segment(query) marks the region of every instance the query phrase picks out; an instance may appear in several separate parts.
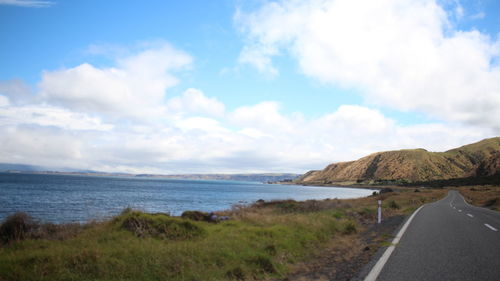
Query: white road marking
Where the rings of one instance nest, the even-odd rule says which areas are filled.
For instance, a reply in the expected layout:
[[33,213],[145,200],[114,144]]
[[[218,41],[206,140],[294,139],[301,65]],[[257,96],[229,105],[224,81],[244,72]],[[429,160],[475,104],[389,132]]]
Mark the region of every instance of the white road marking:
[[462,210],[459,210],[457,211],[462,212]]
[[466,214],[470,217],[472,218],[475,217],[471,214]]
[[377,262],[366,277],[365,277],[364,281],[375,281],[394,250],[396,245],[399,241],[403,234],[404,234],[410,223],[414,217],[424,205],[423,205],[417,209],[410,217],[406,222],[393,240],[391,244],[386,250],[382,256]]
[[490,225],[485,223],[484,225],[494,231],[498,231],[498,230]]

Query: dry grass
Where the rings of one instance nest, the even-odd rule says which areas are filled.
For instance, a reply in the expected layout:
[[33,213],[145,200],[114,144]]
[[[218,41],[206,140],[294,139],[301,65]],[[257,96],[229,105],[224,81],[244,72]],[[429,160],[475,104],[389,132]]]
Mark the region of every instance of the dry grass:
[[487,186],[479,186],[463,187],[457,188],[459,191],[466,199],[470,204],[491,209],[493,210],[500,211],[500,186],[498,185],[493,186],[492,184]]

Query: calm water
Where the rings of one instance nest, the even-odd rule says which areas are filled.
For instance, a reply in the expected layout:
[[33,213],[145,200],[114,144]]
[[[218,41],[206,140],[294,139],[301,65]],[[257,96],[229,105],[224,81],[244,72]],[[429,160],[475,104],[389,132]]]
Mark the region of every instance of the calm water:
[[372,190],[362,189],[313,187],[280,185],[272,185],[250,182],[183,180],[121,177],[103,177],[54,175],[9,174],[0,172],[0,220],[17,211],[23,211],[40,220],[48,222],[83,222],[93,219],[101,219],[117,214],[126,207],[130,207],[150,212],[166,212],[176,216],[187,210],[214,211],[228,209],[235,204],[245,204],[252,203],[259,199],[269,200],[278,199],[293,199],[298,200],[336,198],[349,198],[362,197],[371,194]]

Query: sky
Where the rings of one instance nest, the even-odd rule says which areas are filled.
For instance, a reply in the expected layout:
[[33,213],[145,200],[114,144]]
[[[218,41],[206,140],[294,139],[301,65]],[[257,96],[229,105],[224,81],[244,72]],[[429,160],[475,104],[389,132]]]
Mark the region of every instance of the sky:
[[273,1],[259,0],[180,1],[88,0],[0,0],[0,162],[110,172],[175,174],[182,173],[209,173],[304,172],[335,162],[353,160],[378,151],[413,148],[441,151],[500,135],[500,2],[493,0],[310,0]]

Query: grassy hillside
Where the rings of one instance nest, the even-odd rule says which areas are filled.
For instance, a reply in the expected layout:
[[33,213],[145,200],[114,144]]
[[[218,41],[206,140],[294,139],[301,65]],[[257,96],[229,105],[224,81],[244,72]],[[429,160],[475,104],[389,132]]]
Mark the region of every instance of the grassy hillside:
[[311,171],[296,180],[297,183],[314,184],[326,184],[339,182],[364,183],[382,182],[386,181],[400,183],[421,182],[462,178],[491,176],[500,173],[500,137],[488,139],[444,152],[429,152],[423,149],[417,149],[381,152],[375,153],[355,161],[335,163],[320,171]]

